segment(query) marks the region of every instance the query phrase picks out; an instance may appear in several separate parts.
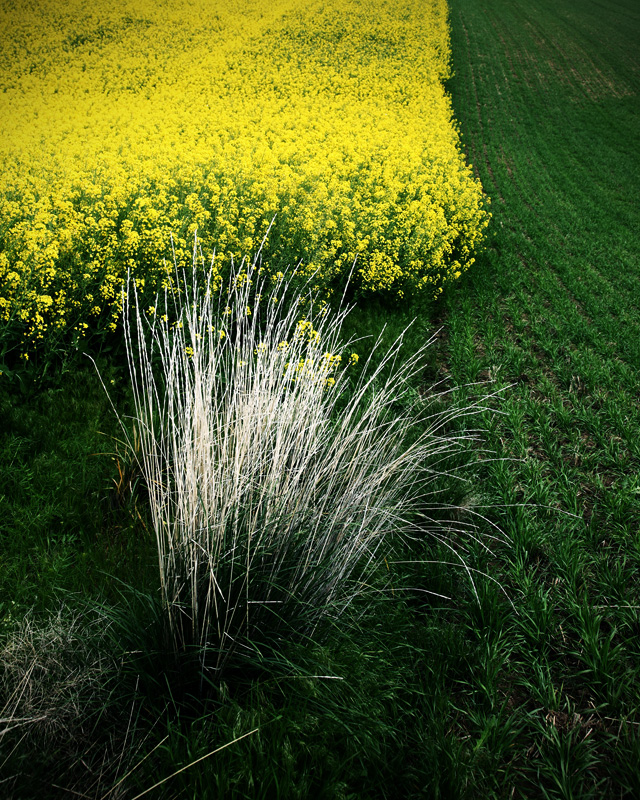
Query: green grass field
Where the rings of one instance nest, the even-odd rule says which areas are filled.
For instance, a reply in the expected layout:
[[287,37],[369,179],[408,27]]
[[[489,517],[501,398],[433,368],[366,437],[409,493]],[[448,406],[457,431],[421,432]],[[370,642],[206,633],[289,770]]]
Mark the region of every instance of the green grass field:
[[[445,547],[416,546],[421,564],[396,565],[393,585],[413,590],[368,598],[353,616],[317,642],[280,647],[235,668],[201,700],[190,671],[167,660],[154,640],[154,552],[138,477],[123,449],[116,453],[117,424],[92,368],[75,361],[37,384],[29,373],[0,389],[2,488],[0,492],[0,623],[5,634],[30,607],[42,615],[63,603],[82,612],[91,630],[44,638],[59,656],[36,668],[55,682],[56,670],[109,649],[112,640],[133,656],[116,684],[59,689],[58,707],[73,708],[73,697],[86,698],[92,714],[81,724],[63,715],[38,747],[23,742],[21,727],[0,739],[0,790],[12,797],[129,797],[144,796],[162,798],[637,798],[640,794],[640,270],[638,241],[640,237],[640,10],[634,0],[450,0],[455,77],[448,84],[467,154],[493,203],[487,247],[474,266],[433,308],[420,310],[412,342],[439,330],[425,379],[454,387],[460,399],[484,397],[488,410],[471,421],[483,438],[459,467],[466,481],[446,496],[453,520],[476,517],[480,541],[497,527],[505,535],[488,551],[471,540],[466,551],[477,594],[463,569],[432,562],[452,560]],[[392,331],[401,329],[409,313],[357,309],[353,330],[375,332],[383,315]],[[124,364],[104,355],[99,365],[119,408],[128,402]],[[139,587],[133,599],[124,584]]]
[[640,272],[637,246],[640,224],[636,195],[640,187],[638,74],[640,10],[632,3],[455,1],[451,4],[456,77],[450,88],[469,157],[492,200],[493,236],[483,261],[445,301],[442,357],[454,383],[491,377],[506,388],[500,416],[488,423],[488,443],[504,461],[487,462],[478,486],[497,507],[490,515],[513,539],[513,550],[487,566],[501,582],[515,606],[488,599],[474,630],[487,652],[474,666],[467,697],[473,720],[471,750],[494,759],[490,772],[496,793],[515,796],[592,797],[635,797],[639,790],[638,731],[640,470],[639,465]]

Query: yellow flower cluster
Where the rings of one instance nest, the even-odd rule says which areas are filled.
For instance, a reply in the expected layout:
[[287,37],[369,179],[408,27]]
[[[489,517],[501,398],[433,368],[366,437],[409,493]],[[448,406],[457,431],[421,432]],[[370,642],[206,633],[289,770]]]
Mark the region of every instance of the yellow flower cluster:
[[[284,367],[284,373],[293,383],[302,379],[322,382],[327,387],[335,386],[336,380],[331,374],[340,368],[342,360],[342,355],[329,352],[324,352],[321,356],[316,348],[321,342],[321,333],[313,327],[313,323],[306,319],[301,319],[297,323],[293,332],[294,343],[303,344],[307,349],[306,355],[299,355],[296,362],[287,361]],[[254,350],[254,355],[270,357],[269,348],[265,343],[260,343]],[[280,353],[290,352],[290,341],[284,340],[278,343],[276,351]],[[359,355],[352,351],[347,362],[347,367],[357,364],[359,360]]]
[[303,319],[298,322],[295,331],[295,337],[299,339],[307,339],[312,344],[318,343],[320,339],[320,333],[313,328],[313,323],[309,320]]
[[379,291],[399,296],[408,291],[436,292],[468,267],[488,219],[481,188],[464,162],[443,82],[449,75],[449,41],[446,0],[123,0],[46,0],[25,4],[0,0],[0,319],[16,325],[27,347],[57,329],[82,332],[118,318],[122,279],[128,268],[149,288],[172,283],[172,270],[164,270],[173,237],[177,264],[188,263],[195,228],[207,256],[215,249],[219,265],[257,250],[274,216],[276,221],[265,245],[265,265],[274,274],[301,261],[303,275],[326,289],[343,283],[357,256],[354,281],[362,292]]
[[[341,355],[325,352],[323,356],[319,358],[312,356],[300,357],[296,363],[287,362],[285,366],[285,375],[293,382],[303,380],[318,381],[327,387],[335,386],[336,380],[331,374],[339,368],[342,360]],[[354,363],[350,360],[349,364]]]

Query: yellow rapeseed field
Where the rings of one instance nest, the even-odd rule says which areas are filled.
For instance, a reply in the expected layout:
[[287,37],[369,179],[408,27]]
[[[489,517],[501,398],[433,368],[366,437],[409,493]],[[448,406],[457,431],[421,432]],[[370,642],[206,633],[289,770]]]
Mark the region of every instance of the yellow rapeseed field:
[[162,262],[171,255],[170,235],[174,234],[177,261],[188,261],[195,228],[208,256],[215,246],[220,269],[230,258],[256,251],[274,215],[276,220],[266,245],[266,268],[277,272],[299,261],[329,291],[344,279],[356,258],[355,282],[361,293],[378,292],[399,296],[415,291],[434,294],[469,266],[488,219],[481,188],[464,162],[443,82],[450,74],[447,0],[79,0],[0,0],[0,316],[21,342],[24,354],[42,338],[116,324],[122,278],[130,267],[141,285],[156,286],[167,277]]

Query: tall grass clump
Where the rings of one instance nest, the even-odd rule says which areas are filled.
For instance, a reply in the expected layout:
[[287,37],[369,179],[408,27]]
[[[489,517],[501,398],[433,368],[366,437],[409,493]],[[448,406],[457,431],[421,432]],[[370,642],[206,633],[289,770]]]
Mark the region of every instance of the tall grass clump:
[[215,670],[221,670],[232,652],[281,636],[312,633],[324,617],[338,617],[368,585],[384,542],[387,556],[401,538],[420,531],[416,509],[428,497],[442,460],[462,446],[465,435],[446,433],[452,417],[474,409],[430,411],[417,386],[427,342],[413,354],[402,353],[404,333],[386,351],[379,339],[365,363],[358,365],[353,341],[343,342],[340,329],[349,311],[344,304],[334,311],[280,277],[267,285],[259,256],[234,267],[226,289],[213,291],[216,270],[201,269],[195,243],[192,275],[176,275],[178,290],[158,295],[154,307],[143,308],[134,280],[130,280],[123,297],[126,347],[133,391],[134,423],[139,437],[140,467],[145,479],[156,541],[162,599],[172,648],[179,652],[194,646]]

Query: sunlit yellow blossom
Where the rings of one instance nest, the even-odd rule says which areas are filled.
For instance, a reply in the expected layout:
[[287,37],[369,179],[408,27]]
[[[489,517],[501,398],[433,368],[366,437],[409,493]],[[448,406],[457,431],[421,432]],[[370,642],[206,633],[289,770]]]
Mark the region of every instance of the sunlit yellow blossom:
[[299,339],[306,338],[311,342],[317,342],[320,336],[319,332],[314,329],[311,321],[305,320],[300,320],[297,324],[295,332],[295,336]]
[[51,329],[74,328],[79,317],[114,328],[120,312],[121,286],[129,270],[149,303],[158,287],[173,290],[173,256],[179,268],[190,265],[196,229],[206,261],[216,252],[212,289],[218,291],[226,264],[258,249],[271,225],[263,250],[265,275],[277,285],[287,264],[322,290],[341,285],[357,260],[352,282],[363,292],[380,292],[400,298],[414,291],[434,296],[469,267],[488,220],[482,189],[464,160],[443,82],[451,75],[447,0],[254,0],[172,0],[171,4],[152,0],[40,0],[34,4],[0,0],[0,283],[7,304],[0,304],[0,321],[22,325],[19,342],[33,343]]

